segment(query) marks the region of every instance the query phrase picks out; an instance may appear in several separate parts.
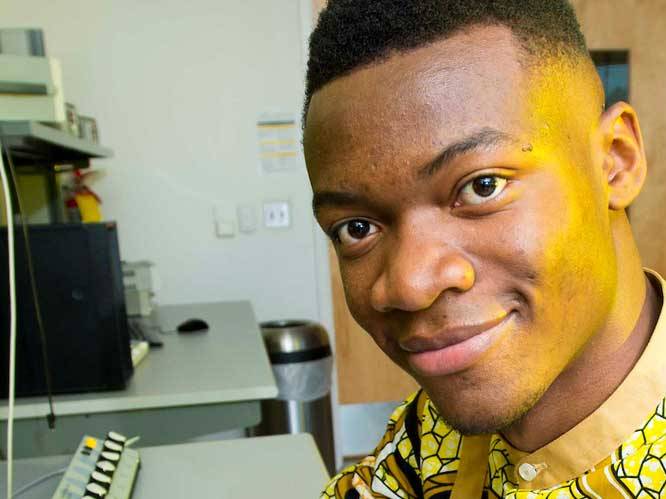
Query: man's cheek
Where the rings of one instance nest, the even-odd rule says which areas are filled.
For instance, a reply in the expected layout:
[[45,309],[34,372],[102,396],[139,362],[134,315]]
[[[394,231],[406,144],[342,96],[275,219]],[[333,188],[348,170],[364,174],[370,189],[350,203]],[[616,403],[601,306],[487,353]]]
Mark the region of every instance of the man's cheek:
[[396,341],[391,335],[393,334],[380,313],[374,311],[366,295],[349,294],[347,296],[348,306],[351,314],[354,319],[361,327],[369,335],[382,351],[396,362],[399,360],[398,350]]
[[388,337],[388,331],[385,325],[375,314],[368,313],[369,308],[361,307],[360,309],[354,308],[354,310],[350,309],[351,315],[364,331],[371,336],[371,337],[380,348],[385,351],[389,344]]
[[375,312],[370,301],[370,297],[374,281],[367,271],[367,267],[355,265],[353,266],[341,266],[341,277],[346,300],[351,314],[358,323],[363,326]]

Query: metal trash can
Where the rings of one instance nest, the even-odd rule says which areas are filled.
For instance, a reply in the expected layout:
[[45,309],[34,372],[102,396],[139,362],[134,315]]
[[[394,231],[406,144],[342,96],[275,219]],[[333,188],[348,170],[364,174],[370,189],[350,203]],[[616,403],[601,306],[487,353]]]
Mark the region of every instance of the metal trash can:
[[278,388],[277,399],[262,401],[262,421],[254,433],[258,435],[270,435],[292,433],[308,433],[312,434],[330,474],[334,474],[335,462],[330,393],[333,360],[327,332],[319,323],[305,320],[267,321],[260,324],[264,341],[272,366]]

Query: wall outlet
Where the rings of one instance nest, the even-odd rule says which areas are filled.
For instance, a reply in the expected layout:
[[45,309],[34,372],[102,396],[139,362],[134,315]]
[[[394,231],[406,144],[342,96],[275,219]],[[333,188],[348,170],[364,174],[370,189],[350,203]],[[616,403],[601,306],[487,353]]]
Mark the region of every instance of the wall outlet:
[[288,201],[278,201],[274,202],[263,203],[264,225],[267,228],[286,228],[290,226],[290,209]]

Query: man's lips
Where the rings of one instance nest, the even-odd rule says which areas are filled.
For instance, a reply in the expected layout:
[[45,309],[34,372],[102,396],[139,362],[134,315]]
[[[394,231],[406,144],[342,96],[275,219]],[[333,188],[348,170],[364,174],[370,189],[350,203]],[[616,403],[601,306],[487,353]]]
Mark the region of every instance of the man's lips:
[[483,323],[471,325],[451,327],[439,331],[433,336],[415,336],[409,337],[399,342],[400,347],[406,354],[407,362],[416,374],[425,377],[442,376],[459,372],[468,368],[481,358],[485,352],[491,348],[506,329],[513,314],[506,313],[494,319]]

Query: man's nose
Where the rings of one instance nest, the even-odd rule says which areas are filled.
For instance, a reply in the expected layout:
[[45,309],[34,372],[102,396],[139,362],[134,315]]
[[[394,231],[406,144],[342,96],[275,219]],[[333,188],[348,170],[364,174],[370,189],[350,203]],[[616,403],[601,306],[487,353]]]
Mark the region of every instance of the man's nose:
[[392,310],[415,311],[426,309],[443,293],[448,290],[463,292],[468,290],[474,285],[475,273],[471,262],[461,251],[444,242],[439,238],[421,235],[410,234],[402,238],[396,249],[389,253],[383,270],[378,279],[373,283],[371,290],[371,304],[378,312],[387,312]]

